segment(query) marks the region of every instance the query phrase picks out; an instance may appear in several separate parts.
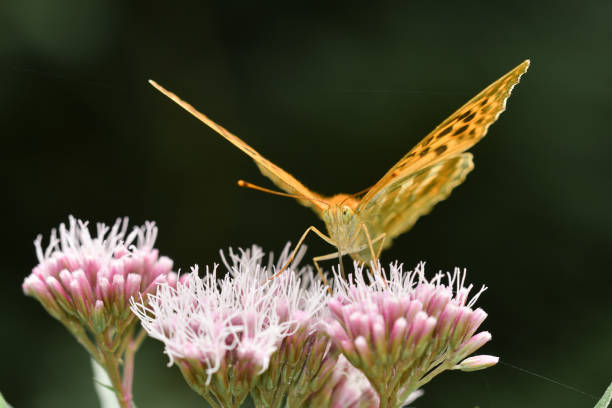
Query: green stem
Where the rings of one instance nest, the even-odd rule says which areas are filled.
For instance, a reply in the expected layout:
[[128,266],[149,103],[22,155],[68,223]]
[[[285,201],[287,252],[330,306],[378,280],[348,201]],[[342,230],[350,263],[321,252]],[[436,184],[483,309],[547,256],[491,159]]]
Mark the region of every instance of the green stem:
[[217,402],[217,400],[216,400],[210,396],[208,392],[204,391],[205,392],[199,392],[200,395],[214,408],[223,408],[222,405]]
[[441,364],[433,370],[431,371],[424,377],[419,380],[417,384],[417,388],[419,388],[424,385],[430,381],[436,376],[450,367],[451,366],[446,363],[442,363],[444,364]]
[[[142,330],[135,339],[133,335],[133,327],[128,332],[120,336],[125,339],[121,344],[113,344],[112,336],[108,333],[102,333],[96,337],[98,354],[103,354],[100,363],[107,373],[119,403],[122,408],[132,408],[133,404],[133,397],[132,393],[135,353],[147,334]],[[122,355],[124,357],[123,378],[120,371],[121,359]]]
[[131,408],[131,400],[126,400],[124,392],[119,369],[119,365],[116,357],[113,352],[105,351],[102,365],[106,371],[111,381],[112,387],[117,397],[119,403],[122,408]]
[[134,341],[136,348],[137,350],[147,336],[147,332],[143,329],[141,328],[140,332],[138,334],[134,340]]
[[280,408],[283,401],[284,401],[288,386],[285,383],[283,387],[282,385],[277,391],[271,405],[272,408]]
[[86,332],[80,324],[72,321],[65,321],[64,324],[73,335],[77,341],[83,346],[94,359],[101,363],[103,357],[96,346],[90,341],[88,337]]
[[392,403],[395,393],[393,389],[393,383],[390,378],[393,373],[392,366],[390,369],[387,367],[380,367],[380,370],[366,373],[366,376],[378,395],[380,400],[380,408],[395,407]]

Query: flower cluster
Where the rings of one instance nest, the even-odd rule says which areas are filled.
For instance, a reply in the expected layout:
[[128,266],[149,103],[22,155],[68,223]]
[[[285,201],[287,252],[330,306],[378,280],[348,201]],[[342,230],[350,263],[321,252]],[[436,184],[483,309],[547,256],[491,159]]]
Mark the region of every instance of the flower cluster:
[[[88,351],[94,359],[107,370],[116,390],[120,390],[120,380],[112,373],[117,371],[117,366],[133,339],[134,327],[138,321],[129,308],[130,298],[155,291],[158,284],[164,282],[175,286],[177,277],[171,270],[173,263],[169,258],[158,255],[158,251],[153,248],[157,233],[155,223],[147,223],[141,227],[135,227],[128,235],[128,219],[118,219],[112,227],[97,223],[97,235],[92,238],[86,222],[70,217],[68,226],[61,224],[58,232],[53,229],[47,249],[42,249],[42,236],[36,237],[35,246],[39,263],[25,279],[22,286],[25,293],[37,299],[49,313],[63,324]],[[136,345],[132,343],[130,352],[135,352]],[[129,393],[124,384],[123,391]],[[121,398],[131,398],[129,394]]]
[[[171,365],[176,364],[189,385],[214,407],[238,407],[250,396],[256,407],[397,408],[404,406],[422,394],[420,388],[441,372],[451,369],[473,371],[496,365],[498,358],[485,355],[468,357],[491,339],[489,332],[477,332],[487,315],[481,308],[472,308],[485,287],[471,297],[472,285],[465,286],[465,273],[439,274],[427,281],[422,263],[413,271],[404,273],[400,264],[391,264],[387,274],[379,265],[374,275],[355,263],[355,271],[346,280],[336,273],[332,295],[309,267],[297,268],[305,247],[283,273],[277,274],[289,258],[289,243],[275,264],[272,254],[264,266],[264,253],[257,247],[221,255],[225,269],[222,275],[217,264],[200,277],[197,265],[179,278],[172,270],[172,261],[153,248],[158,230],[152,222],[128,232],[127,219],[119,220],[111,227],[98,223],[96,236],[92,237],[86,223],[70,217],[69,226],[60,225],[59,232],[53,231],[47,249],[43,251],[41,236],[34,241],[39,263],[23,283],[23,292],[38,299],[45,309],[65,326],[105,370],[122,407],[130,408],[134,352],[147,334],[163,342]],[[144,329],[135,337],[134,330],[139,319]]]
[[463,360],[491,339],[489,332],[475,333],[487,315],[482,309],[471,309],[474,303],[485,288],[484,287],[470,300],[469,296],[472,286],[464,287],[465,274],[457,270],[452,274],[438,274],[429,281],[424,277],[424,264],[420,263],[413,272],[403,273],[401,264],[391,264],[388,280],[376,275],[370,277],[371,283],[366,283],[362,269],[356,267],[356,273],[346,281],[336,278],[336,294],[327,302],[334,319],[326,328],[334,344],[355,368],[363,372],[379,395],[381,407],[401,407],[409,395],[443,371],[449,369],[458,369],[469,371],[485,368],[498,362],[495,356],[479,356]]
[[[325,304],[326,290],[313,276],[309,267],[296,272],[291,268],[276,279],[270,279],[276,269],[270,262],[267,268],[262,265],[263,252],[257,246],[248,250],[235,253],[230,250],[230,262],[223,258],[228,273],[219,278],[217,264],[200,279],[197,266],[176,285],[162,284],[156,294],[150,294],[139,302],[133,302],[132,309],[150,336],[163,341],[171,363],[176,363],[190,386],[214,406],[237,406],[250,394],[255,401],[263,406],[279,407],[287,399],[295,402],[295,406],[308,397],[297,391],[302,387],[295,387],[295,382],[301,382],[310,391],[324,384],[317,384],[317,377],[330,373],[338,354],[330,350],[328,338],[316,329]],[[278,261],[279,266],[287,259],[288,245]]]

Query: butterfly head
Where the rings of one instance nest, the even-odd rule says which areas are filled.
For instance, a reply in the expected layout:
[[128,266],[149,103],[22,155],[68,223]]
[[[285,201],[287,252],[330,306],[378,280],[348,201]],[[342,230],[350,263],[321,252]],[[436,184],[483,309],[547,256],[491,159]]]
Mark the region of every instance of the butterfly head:
[[338,194],[330,199],[328,203],[328,208],[323,213],[323,219],[328,226],[331,224],[334,225],[351,224],[355,214],[354,208],[358,205],[358,201],[350,195],[344,194]]
[[349,205],[340,202],[337,204],[332,204],[323,212],[322,217],[327,227],[330,236],[335,240],[338,247],[339,248],[345,249],[352,240],[351,238],[355,231],[357,222],[356,221],[357,217],[354,209]]
[[339,226],[351,224],[354,218],[355,214],[353,209],[347,205],[332,205],[323,212],[323,220],[329,227],[334,226]]
[[344,224],[348,224],[352,222],[354,215],[354,211],[350,207],[346,205],[343,205],[336,208],[339,214],[339,218],[341,219],[343,225]]

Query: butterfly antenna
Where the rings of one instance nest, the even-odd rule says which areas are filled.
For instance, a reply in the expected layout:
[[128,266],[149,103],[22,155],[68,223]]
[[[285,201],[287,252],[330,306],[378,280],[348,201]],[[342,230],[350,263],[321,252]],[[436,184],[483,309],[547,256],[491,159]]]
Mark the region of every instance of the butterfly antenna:
[[348,199],[358,197],[363,195],[369,191],[373,186],[372,186],[357,192],[349,194],[341,201],[339,205],[342,206]]
[[287,197],[314,202],[314,201],[319,202],[329,207],[329,204],[324,201],[299,195],[280,192],[262,187],[243,180],[238,180],[237,184],[240,187],[248,188],[279,196]]
[[350,194],[351,197],[357,197],[366,194],[373,186],[367,188],[362,190],[355,193]]

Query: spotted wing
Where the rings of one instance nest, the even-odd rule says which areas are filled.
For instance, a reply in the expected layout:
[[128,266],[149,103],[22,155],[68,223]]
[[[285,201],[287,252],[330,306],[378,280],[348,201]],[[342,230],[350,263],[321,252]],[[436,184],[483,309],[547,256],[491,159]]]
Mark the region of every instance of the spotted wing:
[[323,203],[327,201],[327,199],[311,191],[291,175],[265,158],[254,149],[239,138],[197,110],[190,104],[182,100],[175,94],[167,90],[160,85],[150,79],[148,82],[158,90],[222,136],[252,158],[260,170],[262,174],[269,178],[277,186],[288,193],[304,197],[307,200],[297,200],[303,205],[312,208],[320,216],[323,210],[329,207]]
[[359,215],[368,227],[371,237],[376,237],[386,232],[385,248],[389,246],[394,238],[410,229],[419,217],[428,214],[437,203],[447,198],[455,187],[462,183],[467,175],[473,168],[472,155],[468,153],[462,153],[415,172],[409,176],[393,182],[384,190],[384,194],[380,194],[359,212]]
[[490,125],[495,122],[501,113],[505,110],[506,102],[514,86],[519,82],[521,75],[525,73],[531,61],[526,60],[483,90],[438,126],[411,150],[382,177],[368,192],[363,198],[358,208],[370,207],[372,201],[378,201],[380,197],[388,194],[387,190],[398,180],[402,180],[421,170],[459,154],[471,147],[484,137]]

